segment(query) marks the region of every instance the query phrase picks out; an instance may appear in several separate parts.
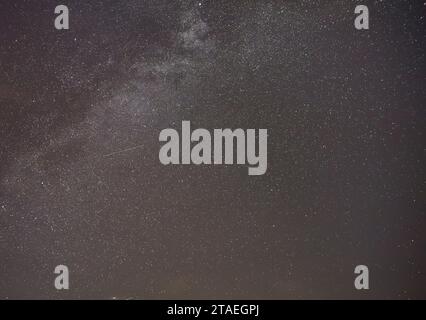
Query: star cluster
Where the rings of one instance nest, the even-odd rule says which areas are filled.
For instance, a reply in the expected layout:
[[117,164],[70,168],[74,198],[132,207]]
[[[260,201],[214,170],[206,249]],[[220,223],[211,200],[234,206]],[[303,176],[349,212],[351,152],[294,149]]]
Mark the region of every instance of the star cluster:
[[[369,31],[357,31],[353,24],[356,1],[188,1],[142,0],[69,1],[70,30],[56,30],[53,24],[56,1],[3,1],[0,5],[0,237],[0,298],[252,298],[256,299],[333,298],[425,298],[426,266],[424,141],[425,7],[423,1],[362,1],[370,7],[371,23]],[[268,128],[268,170],[266,176],[250,177],[243,166],[162,166],[158,159],[160,130],[179,127],[183,119],[200,128]],[[354,268],[361,263],[370,267],[372,286],[367,293],[353,289]],[[70,270],[70,291],[56,291],[53,285],[55,265],[66,264]]]

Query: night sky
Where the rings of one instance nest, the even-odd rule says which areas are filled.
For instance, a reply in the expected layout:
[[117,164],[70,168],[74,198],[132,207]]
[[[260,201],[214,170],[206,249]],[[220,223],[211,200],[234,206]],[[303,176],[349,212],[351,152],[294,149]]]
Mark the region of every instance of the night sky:
[[[314,1],[210,1],[120,0],[92,1],[3,1],[0,5],[0,299],[131,299],[205,298],[210,299],[391,299],[426,298],[425,107],[425,1]],[[190,120],[192,128],[268,128],[268,169],[265,175],[249,176],[245,165],[162,165],[158,159],[160,130],[167,128],[180,129],[182,120]],[[70,269],[70,290],[61,292],[54,288],[54,268],[61,263]],[[359,31],[354,28],[355,5],[366,4],[370,10],[370,31]],[[354,266],[366,264],[370,271],[370,291],[354,289]],[[54,29],[54,8],[61,3],[70,8],[70,30]]]

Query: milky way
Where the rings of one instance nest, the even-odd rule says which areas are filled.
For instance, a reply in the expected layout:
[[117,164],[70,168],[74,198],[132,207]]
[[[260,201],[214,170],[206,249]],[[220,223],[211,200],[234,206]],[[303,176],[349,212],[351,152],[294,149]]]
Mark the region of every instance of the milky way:
[[[426,227],[424,185],[425,72],[424,1],[362,1],[370,7],[371,23],[368,32],[354,29],[354,9],[358,1],[167,1],[163,0],[65,1],[70,10],[70,30],[56,30],[53,23],[56,1],[3,1],[0,5],[0,233],[0,298],[258,298],[288,299],[307,298],[426,298]],[[159,133],[163,128],[179,128],[183,119],[200,128],[268,128],[268,172],[262,176],[247,176],[247,169],[239,166],[164,166],[158,161]],[[370,268],[371,290],[359,292],[353,286],[355,265],[365,264]],[[70,291],[57,291],[53,285],[55,265],[66,264],[70,270]]]

